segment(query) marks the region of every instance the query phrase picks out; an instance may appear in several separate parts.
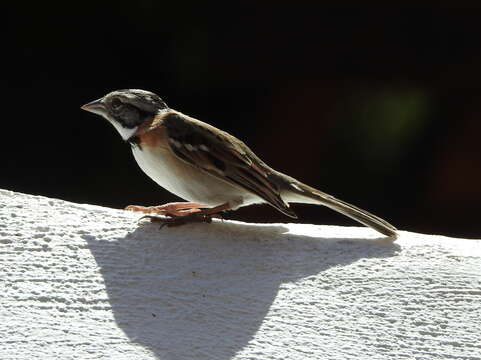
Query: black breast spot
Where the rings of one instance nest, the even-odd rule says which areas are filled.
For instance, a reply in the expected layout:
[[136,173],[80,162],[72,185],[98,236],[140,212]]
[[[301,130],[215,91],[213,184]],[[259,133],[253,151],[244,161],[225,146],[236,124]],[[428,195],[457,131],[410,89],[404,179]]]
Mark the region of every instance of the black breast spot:
[[137,148],[142,149],[140,143],[140,138],[137,136],[132,136],[126,141],[131,144],[130,145],[134,147],[139,147]]

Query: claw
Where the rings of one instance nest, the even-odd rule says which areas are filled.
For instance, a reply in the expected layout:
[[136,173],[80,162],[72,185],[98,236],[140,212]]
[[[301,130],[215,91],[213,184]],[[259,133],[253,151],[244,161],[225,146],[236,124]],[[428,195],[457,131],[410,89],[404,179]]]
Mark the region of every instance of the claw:
[[199,212],[195,212],[184,216],[177,216],[169,218],[165,217],[161,217],[153,215],[147,215],[140,217],[139,221],[146,218],[150,219],[151,222],[161,223],[160,228],[161,230],[165,226],[170,227],[183,225],[188,223],[201,222],[211,223],[213,215],[206,214]]
[[[161,223],[160,228],[161,229],[165,226],[170,227],[183,225],[189,223],[200,222],[211,223],[213,218],[219,218],[223,220],[221,212],[230,208],[229,204],[227,203],[222,205],[211,208],[206,208],[202,209],[196,208],[188,208],[185,210],[179,210],[180,207],[174,211],[170,209],[168,213],[162,213],[165,217],[159,217],[161,216],[147,214],[138,219],[138,221],[147,218],[152,222],[156,222]],[[144,207],[138,207],[143,209],[138,211],[146,212]],[[194,205],[200,205],[193,203],[187,203]],[[184,203],[176,203],[179,204],[186,204]],[[127,208],[133,207],[132,205]]]

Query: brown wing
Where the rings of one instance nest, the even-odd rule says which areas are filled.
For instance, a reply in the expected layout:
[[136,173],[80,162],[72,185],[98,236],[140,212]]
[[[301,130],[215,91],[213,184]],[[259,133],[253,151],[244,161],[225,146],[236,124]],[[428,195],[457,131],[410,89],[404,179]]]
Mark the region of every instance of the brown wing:
[[283,200],[280,195],[280,189],[275,183],[271,181],[265,164],[242,142],[229,134],[197,120],[178,113],[171,113],[163,118],[163,124],[166,128],[170,146],[173,152],[181,159],[221,179],[233,182],[242,188],[258,196],[277,209],[288,216],[296,218],[295,214]]

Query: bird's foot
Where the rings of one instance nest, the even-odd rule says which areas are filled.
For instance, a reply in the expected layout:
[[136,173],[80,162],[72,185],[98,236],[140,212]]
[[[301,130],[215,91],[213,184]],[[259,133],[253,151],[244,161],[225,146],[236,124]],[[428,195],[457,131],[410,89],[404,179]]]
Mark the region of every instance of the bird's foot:
[[148,218],[152,222],[161,224],[160,228],[166,226],[170,227],[175,226],[185,225],[185,224],[198,222],[211,223],[213,218],[218,218],[222,219],[221,212],[229,209],[231,205],[227,204],[223,204],[212,208],[208,208],[200,209],[196,208],[197,211],[192,212],[185,214],[183,212],[181,216],[169,214],[170,217],[161,217],[154,215],[145,215],[140,219]]
[[197,203],[187,202],[175,202],[173,203],[168,203],[163,205],[155,206],[151,206],[147,207],[135,205],[130,205],[125,208],[125,210],[140,212],[147,214],[152,214],[163,215],[171,217],[180,217],[188,215],[194,213],[200,212],[209,206]]
[[148,218],[153,223],[160,223],[160,228],[163,228],[164,226],[171,227],[184,225],[190,223],[201,222],[208,223],[212,222],[212,218],[216,216],[203,214],[199,212],[194,212],[187,215],[182,216],[170,217],[162,217],[154,215],[145,215],[140,219]]

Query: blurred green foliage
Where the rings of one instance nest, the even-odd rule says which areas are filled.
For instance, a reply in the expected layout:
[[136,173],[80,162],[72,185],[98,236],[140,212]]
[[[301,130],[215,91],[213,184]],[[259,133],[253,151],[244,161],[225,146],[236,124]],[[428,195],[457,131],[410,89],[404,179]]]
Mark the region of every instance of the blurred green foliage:
[[364,93],[355,97],[359,100],[348,108],[350,112],[352,131],[355,135],[354,139],[362,138],[362,142],[357,142],[357,150],[365,161],[377,161],[382,166],[394,165],[402,159],[406,149],[422,137],[430,119],[431,104],[429,92],[418,89],[398,89],[386,88],[367,95]]

